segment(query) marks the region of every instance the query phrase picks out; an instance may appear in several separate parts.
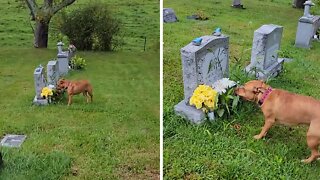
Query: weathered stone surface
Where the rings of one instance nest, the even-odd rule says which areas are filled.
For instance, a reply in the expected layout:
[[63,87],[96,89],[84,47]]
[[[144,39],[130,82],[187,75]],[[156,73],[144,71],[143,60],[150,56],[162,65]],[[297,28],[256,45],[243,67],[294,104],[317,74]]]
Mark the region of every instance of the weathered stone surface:
[[33,104],[36,105],[40,106],[43,105],[48,105],[49,103],[47,99],[41,99],[37,98],[37,97],[36,95],[33,101]]
[[34,74],[35,88],[36,98],[41,99],[42,99],[41,94],[42,89],[46,86],[45,71],[44,69],[41,65],[35,69]]
[[301,17],[299,20],[297,30],[295,44],[295,46],[301,48],[305,48],[309,49],[311,47],[311,43],[314,35],[315,35],[317,31],[320,26],[320,16],[314,16],[311,18]]
[[19,135],[7,134],[1,141],[1,143],[0,141],[1,146],[12,147],[20,147],[22,143],[23,143],[26,138],[26,135]]
[[204,112],[195,108],[196,107],[190,106],[188,105],[188,101],[184,100],[174,106],[174,110],[176,114],[186,119],[187,119],[193,123],[198,124],[200,124],[204,122],[206,117]]
[[202,36],[202,42],[200,46],[196,46],[191,43],[181,49],[181,54],[183,70],[184,92],[185,99],[187,100],[191,97],[193,92],[198,85],[203,84],[212,85],[216,81],[224,77],[228,77],[229,73],[229,37],[222,35],[220,36]]
[[60,76],[59,67],[58,61],[49,61],[47,65],[47,76],[48,84],[55,85],[56,85],[57,81],[58,81]]
[[233,6],[237,6],[241,5],[241,0],[233,0]]
[[34,72],[35,90],[36,94],[33,101],[33,104],[38,105],[47,105],[48,103],[48,101],[47,100],[42,98],[41,95],[42,90],[45,86],[46,88],[46,82],[44,69],[40,64],[40,66],[36,68]]
[[165,23],[174,22],[178,21],[178,19],[173,9],[171,8],[163,8],[163,20]]
[[[201,110],[196,109],[194,106],[190,106],[188,102],[194,91],[200,84],[212,85],[216,81],[225,77],[228,77],[229,73],[229,38],[222,34],[219,36],[201,36],[202,40],[201,44],[196,46],[191,42],[186,46],[181,49],[182,66],[183,71],[184,93],[184,100],[177,104],[174,108],[176,114],[183,117],[192,122],[196,124],[202,123],[206,118],[206,114]],[[209,120],[214,120],[214,115],[212,112],[209,116]]]
[[281,41],[283,29],[283,27],[281,26],[271,24],[269,25],[264,25],[257,29],[254,33],[253,43],[251,57],[251,62],[249,66],[247,66],[245,70],[255,75],[259,79],[266,79],[269,77],[274,77],[278,75],[282,68],[283,59],[278,59],[278,52],[280,48]]
[[62,53],[58,53],[57,57],[58,61],[60,76],[67,75],[69,70],[69,61],[68,52],[60,52]]

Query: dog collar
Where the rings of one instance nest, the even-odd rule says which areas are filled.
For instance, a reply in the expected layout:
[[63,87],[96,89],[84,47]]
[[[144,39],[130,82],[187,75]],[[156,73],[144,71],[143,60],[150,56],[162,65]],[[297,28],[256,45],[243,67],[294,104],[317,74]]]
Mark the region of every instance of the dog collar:
[[272,91],[272,88],[270,87],[263,93],[262,97],[258,102],[259,105],[262,106],[265,100]]

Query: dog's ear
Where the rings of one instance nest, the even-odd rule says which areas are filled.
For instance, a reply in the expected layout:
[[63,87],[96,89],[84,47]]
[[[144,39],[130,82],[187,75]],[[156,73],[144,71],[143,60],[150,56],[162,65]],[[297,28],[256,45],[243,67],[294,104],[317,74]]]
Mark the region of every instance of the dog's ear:
[[253,89],[253,93],[256,94],[260,93],[264,93],[266,89],[262,87],[254,87]]
[[60,78],[62,79],[58,79],[60,80],[58,81],[60,85],[61,84],[65,82],[65,79],[64,78]]
[[258,87],[253,87],[252,91],[255,95],[256,94],[260,92]]

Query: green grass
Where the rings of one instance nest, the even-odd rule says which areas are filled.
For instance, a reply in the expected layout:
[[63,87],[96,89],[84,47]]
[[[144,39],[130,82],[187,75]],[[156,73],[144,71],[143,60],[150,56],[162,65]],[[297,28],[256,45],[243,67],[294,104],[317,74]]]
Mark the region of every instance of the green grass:
[[[58,104],[42,107],[32,106],[31,103],[35,93],[32,73],[37,64],[45,64],[47,60],[55,55],[55,50],[29,49],[20,49],[18,54],[10,50],[0,50],[1,63],[0,67],[1,115],[1,125],[0,130],[1,134],[13,133],[18,134],[26,134],[27,138],[21,149],[3,149],[6,166],[1,174],[0,179],[7,179],[24,177],[31,180],[36,173],[39,179],[56,179],[55,177],[64,176],[70,178],[72,169],[76,169],[78,173],[75,179],[108,178],[151,178],[159,174],[159,59],[159,55],[155,53],[101,53],[81,52],[77,53],[86,59],[88,65],[86,71],[72,71],[67,79],[89,79],[94,89],[93,103],[86,105],[85,98],[81,95],[75,97],[72,106],[68,107],[66,98]],[[23,159],[27,159],[27,165]]]
[[[209,34],[217,27],[221,27],[224,34],[230,35],[230,69],[231,79],[238,80],[243,84],[247,79],[241,71],[250,61],[253,32],[264,24],[273,24],[282,25],[284,29],[280,54],[294,58],[293,62],[285,64],[283,73],[277,78],[272,79],[268,82],[272,87],[285,89],[289,91],[314,97],[320,100],[320,83],[319,79],[320,57],[319,51],[320,43],[314,42],[312,50],[299,49],[294,47],[295,35],[299,17],[303,14],[303,10],[291,8],[291,1],[282,0],[264,1],[249,0],[243,2],[247,10],[234,9],[230,7],[232,1],[213,0],[201,0],[172,1],[164,0],[164,7],[174,8],[180,22],[164,24],[164,165],[164,179],[320,179],[319,161],[309,165],[302,164],[300,160],[310,156],[310,151],[307,146],[306,139],[307,126],[295,127],[290,131],[288,127],[280,126],[272,127],[265,139],[258,141],[252,137],[259,133],[264,121],[262,113],[257,106],[248,102],[241,102],[238,110],[239,116],[233,116],[228,119],[220,119],[212,123],[208,122],[200,126],[192,125],[174,114],[172,107],[183,99],[183,87],[180,49],[196,37]],[[202,10],[210,19],[206,21],[187,20],[187,16],[195,13]],[[320,11],[318,6],[312,8],[313,15]],[[241,129],[236,129],[234,125],[240,125]]]
[[[77,1],[63,10],[70,11],[85,6],[89,3],[96,2],[101,2],[106,4],[110,8],[114,15],[113,16],[121,21],[121,28],[120,33],[123,38],[124,45],[120,50],[131,51],[144,51],[144,35],[147,39],[146,46],[146,51],[154,50],[159,51],[160,26],[159,21],[159,1],[155,0],[131,0],[127,1],[123,0],[118,1],[114,0],[75,0]],[[0,2],[0,11],[3,15],[0,24],[0,47],[33,47],[33,32],[31,26],[35,22],[30,22],[29,11],[25,5],[9,0],[4,0]],[[56,24],[59,13],[52,17],[49,33],[49,48],[55,48],[57,39],[54,39],[50,34],[50,32],[55,31]],[[43,3],[43,1],[38,1],[39,5]]]
[[[80,79],[88,79],[93,87],[93,103],[87,104],[84,97],[80,95],[75,97],[72,105],[67,107],[66,94],[62,101],[57,104],[43,107],[33,106],[32,101],[35,95],[33,71],[40,64],[45,66],[49,60],[56,57],[56,41],[50,37],[48,49],[33,49],[33,35],[29,24],[28,9],[18,8],[19,4],[13,1],[0,1],[0,12],[2,19],[0,23],[0,113],[0,134],[26,134],[27,138],[21,148],[1,148],[5,165],[0,174],[0,180],[41,179],[155,179],[159,177],[159,77],[159,19],[159,1],[126,1],[104,0],[116,14],[117,18],[121,19],[126,23],[135,23],[135,27],[124,26],[122,30],[126,43],[121,51],[113,52],[77,52],[77,55],[86,59],[87,68],[83,71],[72,71],[66,78],[73,80]],[[147,35],[147,51],[143,52],[143,44],[135,45],[136,41],[140,40],[142,35]],[[90,1],[87,0],[77,0],[76,4],[70,5],[70,9],[83,6]]]

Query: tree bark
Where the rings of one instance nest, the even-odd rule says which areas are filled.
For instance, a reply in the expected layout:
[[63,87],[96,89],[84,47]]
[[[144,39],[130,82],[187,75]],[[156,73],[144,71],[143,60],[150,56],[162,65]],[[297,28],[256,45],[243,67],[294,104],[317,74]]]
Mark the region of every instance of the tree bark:
[[293,0],[293,7],[296,8],[304,8],[304,5],[303,4],[307,1],[305,0]]
[[[39,7],[36,0],[24,0],[30,10],[31,15],[32,19],[36,21],[36,25],[34,33],[34,47],[39,48],[47,48],[48,41],[48,37],[49,25],[51,17],[63,8],[68,6],[75,2],[77,0],[62,0],[61,2],[54,6],[53,4],[53,0],[44,0],[43,6]],[[40,12],[41,16],[39,18],[39,14]]]
[[34,33],[34,38],[35,36],[34,43],[34,47],[39,48],[47,48],[48,43],[48,39],[49,23],[51,21],[46,22],[38,21],[36,23],[36,27]]

